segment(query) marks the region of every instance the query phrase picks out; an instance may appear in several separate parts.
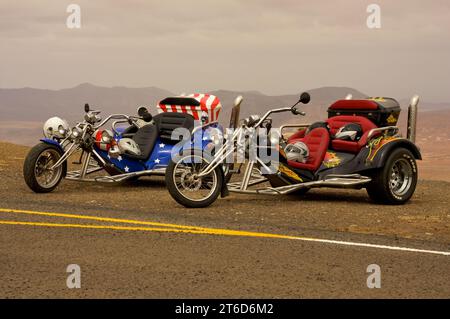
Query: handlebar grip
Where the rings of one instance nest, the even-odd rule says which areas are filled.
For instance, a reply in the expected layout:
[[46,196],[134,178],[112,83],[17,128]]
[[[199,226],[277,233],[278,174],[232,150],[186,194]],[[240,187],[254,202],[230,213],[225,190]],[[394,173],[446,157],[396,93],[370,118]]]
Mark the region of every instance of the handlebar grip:
[[305,116],[306,114],[305,112],[297,110],[298,109],[293,108],[292,111],[293,114],[296,115],[300,115]]

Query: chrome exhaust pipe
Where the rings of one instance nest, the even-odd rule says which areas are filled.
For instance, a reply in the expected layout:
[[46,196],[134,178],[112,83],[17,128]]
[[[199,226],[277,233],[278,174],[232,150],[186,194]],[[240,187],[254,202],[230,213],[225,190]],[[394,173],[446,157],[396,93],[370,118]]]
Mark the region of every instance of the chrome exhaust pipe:
[[233,107],[230,119],[230,123],[229,127],[232,128],[236,129],[237,128],[239,124],[240,110],[240,106],[243,100],[243,96],[239,96],[235,99],[234,103],[234,107]]
[[408,108],[408,114],[407,133],[407,137],[411,142],[415,143],[416,137],[417,122],[419,97],[418,95],[414,95],[411,100],[410,104]]

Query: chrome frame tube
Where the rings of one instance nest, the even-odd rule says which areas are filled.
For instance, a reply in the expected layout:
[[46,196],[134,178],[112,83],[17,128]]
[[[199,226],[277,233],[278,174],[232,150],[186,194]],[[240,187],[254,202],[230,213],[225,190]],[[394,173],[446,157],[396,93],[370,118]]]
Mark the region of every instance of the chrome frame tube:
[[287,128],[306,128],[310,126],[312,124],[287,124],[280,126],[279,130],[282,135],[284,129]]
[[75,142],[73,142],[67,150],[61,157],[50,169],[51,170],[52,170],[60,166],[65,161],[74,153],[78,150],[79,146],[75,144],[77,143]]
[[253,168],[255,163],[254,161],[249,161],[244,172],[244,176],[241,183],[240,188],[240,190],[246,190],[248,187],[250,179],[252,175]]
[[[209,174],[219,165],[231,154],[236,150],[236,145],[234,145],[231,149],[227,151],[228,146],[226,142],[217,152],[213,159],[207,166],[204,171],[197,175],[201,177],[205,176]],[[236,142],[237,137],[242,133],[243,129],[243,127],[241,127],[233,133],[231,140],[233,143]]]
[[89,163],[92,155],[91,152],[85,152],[84,158],[83,159],[82,166],[80,171],[81,175],[81,178],[84,178],[86,175],[87,171],[89,167]]

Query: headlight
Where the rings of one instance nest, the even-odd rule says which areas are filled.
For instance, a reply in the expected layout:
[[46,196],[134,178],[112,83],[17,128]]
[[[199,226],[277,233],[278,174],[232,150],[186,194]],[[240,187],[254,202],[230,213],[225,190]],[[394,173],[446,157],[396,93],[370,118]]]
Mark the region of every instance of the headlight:
[[65,138],[67,134],[67,130],[61,125],[59,127],[58,133],[59,131],[59,135],[63,138]]
[[72,130],[71,137],[74,139],[78,138],[81,134],[81,132],[79,128],[75,127]]

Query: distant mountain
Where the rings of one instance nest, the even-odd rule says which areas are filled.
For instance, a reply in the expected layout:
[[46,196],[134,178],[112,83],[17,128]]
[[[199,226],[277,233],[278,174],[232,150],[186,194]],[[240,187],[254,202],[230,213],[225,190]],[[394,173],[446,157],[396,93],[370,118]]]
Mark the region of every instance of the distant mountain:
[[72,88],[59,90],[48,90],[28,88],[16,89],[0,89],[0,120],[7,120],[34,121],[44,121],[51,116],[59,116],[65,118],[70,121],[80,120],[83,114],[83,107],[85,103],[89,103],[93,109],[100,109],[107,113],[134,113],[138,106],[143,105],[153,105],[163,98],[174,94],[169,91],[153,87],[139,88],[114,87],[110,88],[96,86],[91,84],[85,83]]
[[[161,99],[178,94],[157,87],[135,88],[129,88],[121,86],[113,87],[102,87],[84,83],[72,88],[57,90],[50,90],[29,88],[13,89],[0,89],[0,139],[21,144],[33,144],[41,135],[42,123],[51,116],[59,116],[66,119],[71,123],[82,119],[84,103],[89,103],[93,109],[99,109],[103,111],[103,116],[114,113],[135,114],[137,107],[143,105],[148,106],[151,113],[156,114],[156,105]],[[241,94],[244,98],[241,108],[241,119],[251,114],[262,114],[271,108],[291,106],[297,101],[301,92],[289,95],[269,96],[257,91],[241,91],[218,90],[209,92],[220,98],[223,106],[220,118],[222,124],[228,125],[234,99]],[[307,113],[307,117],[295,116],[288,112],[273,115],[274,125],[278,126],[286,122],[295,123],[308,123],[326,118],[327,116],[326,110],[331,103],[352,93],[354,99],[367,97],[367,94],[348,87],[323,87],[308,90],[311,96],[311,104],[298,106]],[[425,111],[439,112],[450,110],[450,103],[433,104],[421,102],[420,110]],[[409,100],[400,100],[403,108],[407,107]],[[436,116],[436,120],[446,122],[447,118]],[[401,122],[405,122],[406,111],[402,113]],[[377,95],[376,91],[368,94]]]
[[[83,107],[85,103],[89,103],[93,109],[100,109],[104,114],[119,113],[134,114],[138,106],[147,105],[152,113],[156,112],[156,104],[165,97],[174,95],[174,93],[166,90],[154,87],[138,88],[116,87],[102,87],[84,83],[72,88],[57,90],[50,90],[29,88],[13,89],[0,89],[0,120],[17,121],[27,121],[42,122],[52,116],[59,116],[73,122],[81,119],[83,114]],[[221,99],[223,107],[221,121],[227,125],[234,99],[240,94],[245,98],[242,107],[242,117],[251,114],[261,114],[274,107],[290,106],[296,102],[300,93],[293,95],[269,96],[257,91],[238,92],[234,91],[219,90],[208,93],[216,95]],[[332,101],[343,98],[350,93],[356,98],[361,98],[367,95],[350,88],[340,87],[326,87],[309,90],[312,100],[310,105],[303,106],[310,116],[320,115]],[[288,114],[279,116],[283,120],[292,116]]]

